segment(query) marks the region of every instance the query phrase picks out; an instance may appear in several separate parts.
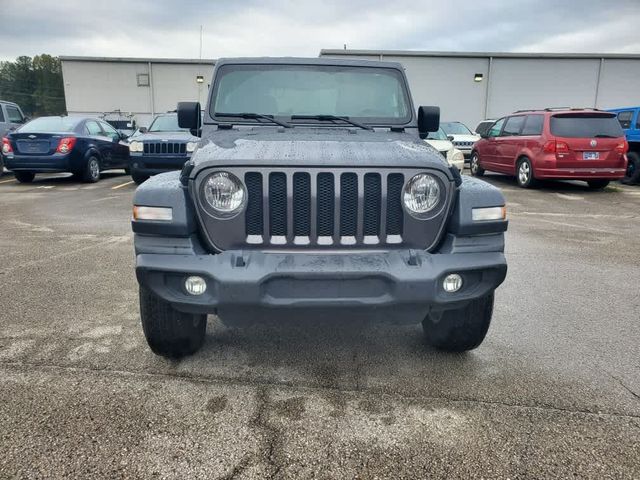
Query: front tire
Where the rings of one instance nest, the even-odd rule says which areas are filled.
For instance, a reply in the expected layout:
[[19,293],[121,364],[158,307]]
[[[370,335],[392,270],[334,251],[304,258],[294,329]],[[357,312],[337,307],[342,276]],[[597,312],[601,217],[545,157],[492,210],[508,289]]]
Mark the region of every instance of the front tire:
[[100,179],[100,164],[98,158],[94,156],[90,156],[88,160],[82,173],[82,178],[84,182],[91,183],[97,183]]
[[494,301],[494,292],[486,296],[472,301],[465,307],[436,313],[432,312],[426,316],[422,323],[426,342],[430,345],[440,350],[452,352],[461,352],[470,350],[479,346],[486,336],[492,317]]
[[27,172],[19,171],[18,172],[14,172],[14,175],[17,181],[21,183],[30,183],[34,180],[35,176],[35,173],[31,172]]
[[148,177],[150,176],[142,174],[134,170],[131,173],[132,180],[138,185],[142,184],[143,183],[150,178]]
[[520,160],[517,165],[516,176],[517,181],[518,185],[522,188],[531,188],[535,186],[537,182],[535,178],[533,168],[529,159],[525,157]]
[[629,185],[640,183],[640,154],[637,152],[628,152],[627,154],[628,164],[625,176],[622,180],[622,183],[631,184]]
[[140,286],[139,294],[140,304],[140,312],[143,331],[149,346],[154,353],[163,357],[177,359],[195,353],[203,344],[205,338],[207,315],[183,313],[173,308],[170,304],[159,297],[146,287]]
[[479,160],[479,156],[477,152],[473,152],[470,159],[470,172],[472,176],[480,177],[484,175],[485,171],[480,165]]

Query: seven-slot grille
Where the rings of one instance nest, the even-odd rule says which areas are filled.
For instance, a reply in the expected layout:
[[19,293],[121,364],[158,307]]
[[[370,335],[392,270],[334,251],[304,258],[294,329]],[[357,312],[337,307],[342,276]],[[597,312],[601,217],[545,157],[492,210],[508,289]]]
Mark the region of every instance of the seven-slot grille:
[[248,244],[297,245],[374,245],[384,243],[401,243],[404,223],[401,195],[405,179],[403,173],[355,172],[274,172],[268,173],[246,172],[244,178],[248,194],[245,216],[246,239]]
[[186,154],[186,143],[182,142],[144,142],[143,145],[144,150],[144,154],[156,155],[169,154],[177,155],[182,154]]

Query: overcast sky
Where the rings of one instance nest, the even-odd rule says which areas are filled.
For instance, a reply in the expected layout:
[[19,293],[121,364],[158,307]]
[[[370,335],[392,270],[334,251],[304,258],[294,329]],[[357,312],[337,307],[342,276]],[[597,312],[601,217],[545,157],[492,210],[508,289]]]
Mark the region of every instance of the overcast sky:
[[640,53],[640,0],[478,0],[458,1],[330,0],[322,1],[286,0],[276,1],[238,0],[180,1],[144,0],[95,2],[91,0],[0,0],[2,24],[0,31],[0,60],[13,59],[18,56],[40,54],[133,57],[176,57],[199,58],[200,25],[203,26],[203,58],[217,58],[225,56],[316,56],[323,48],[380,49],[451,51],[586,52],[609,53]]

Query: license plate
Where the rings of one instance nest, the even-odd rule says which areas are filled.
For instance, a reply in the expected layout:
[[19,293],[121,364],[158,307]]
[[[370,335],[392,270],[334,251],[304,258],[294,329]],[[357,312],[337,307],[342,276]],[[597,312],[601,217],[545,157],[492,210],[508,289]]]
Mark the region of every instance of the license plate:
[[583,152],[583,160],[598,160],[599,158],[599,152]]

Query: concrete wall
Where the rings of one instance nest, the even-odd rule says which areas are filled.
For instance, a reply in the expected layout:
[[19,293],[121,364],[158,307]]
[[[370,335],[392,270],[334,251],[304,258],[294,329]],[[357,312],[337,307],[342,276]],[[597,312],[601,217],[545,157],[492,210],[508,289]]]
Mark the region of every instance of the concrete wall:
[[[484,118],[496,118],[519,109],[561,106],[610,108],[640,104],[640,55],[588,55],[453,53],[335,50],[323,50],[320,56],[396,61],[404,64],[416,105],[440,105],[442,120],[460,120],[473,127]],[[135,114],[140,125],[148,125],[153,113],[174,110],[178,101],[197,100],[205,104],[214,61],[125,59],[61,57],[68,113],[97,114],[118,109]],[[150,74],[150,87],[137,87],[137,73]],[[203,85],[195,81],[197,75],[204,75]],[[483,74],[482,82],[473,81],[476,74]]]
[[[610,108],[640,104],[640,55],[588,55],[447,53],[375,51],[323,50],[321,56],[393,61],[402,63],[405,67],[416,105],[439,105],[441,109],[441,120],[460,120],[473,129],[478,122],[486,118],[497,118],[519,109],[560,106]],[[476,73],[484,74],[480,83],[473,81]]]
[[[209,63],[200,64],[191,62],[186,63],[146,61],[86,60],[67,59],[62,57],[62,67],[67,111],[71,114],[97,115],[118,109],[125,113],[133,113],[139,125],[148,126],[154,114],[176,109],[177,101],[196,101],[205,102],[208,86],[212,77],[213,65]],[[149,74],[150,86],[138,86],[137,74]],[[197,75],[204,75],[204,83],[200,84],[196,82]]]

